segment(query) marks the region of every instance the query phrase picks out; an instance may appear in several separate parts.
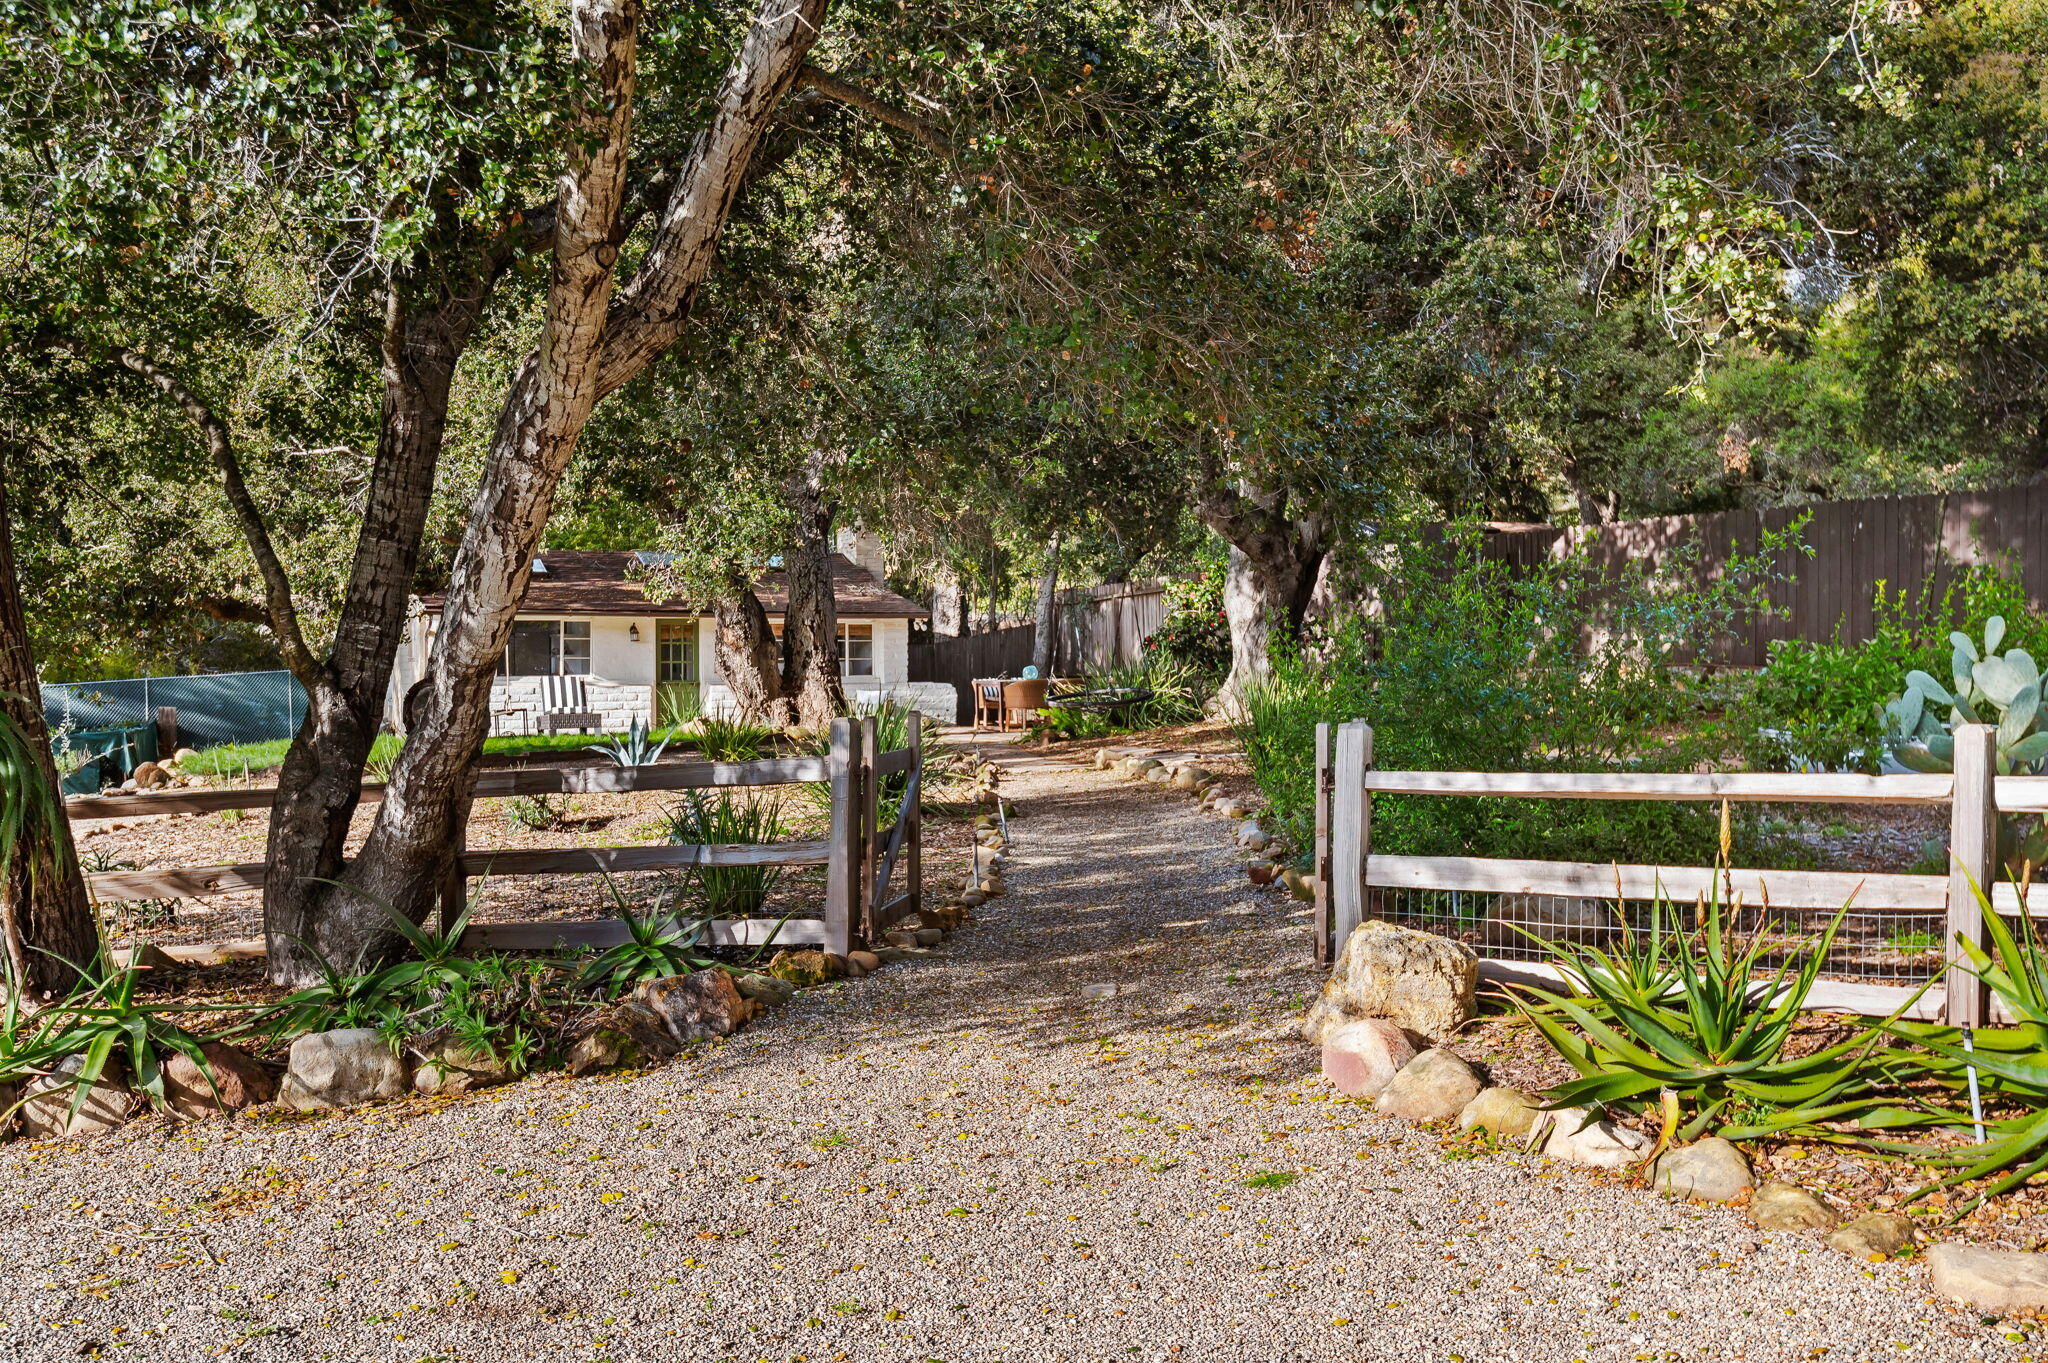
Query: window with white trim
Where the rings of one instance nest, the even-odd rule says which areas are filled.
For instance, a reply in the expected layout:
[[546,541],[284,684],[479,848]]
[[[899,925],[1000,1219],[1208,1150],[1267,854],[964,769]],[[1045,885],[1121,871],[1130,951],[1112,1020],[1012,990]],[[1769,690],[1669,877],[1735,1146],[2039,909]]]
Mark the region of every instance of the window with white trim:
[[841,676],[851,678],[871,678],[875,676],[873,625],[866,623],[839,622],[838,631],[838,659]]
[[587,676],[591,670],[591,626],[589,621],[547,621],[521,620],[515,622],[499,672],[506,676]]

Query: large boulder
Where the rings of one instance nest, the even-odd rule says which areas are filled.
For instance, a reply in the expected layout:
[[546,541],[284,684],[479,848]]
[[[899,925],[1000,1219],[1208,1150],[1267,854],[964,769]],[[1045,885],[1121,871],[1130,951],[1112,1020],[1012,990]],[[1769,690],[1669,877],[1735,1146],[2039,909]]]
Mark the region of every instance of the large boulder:
[[1456,1117],[1481,1093],[1483,1083],[1469,1062],[1449,1051],[1434,1047],[1421,1053],[1398,1072],[1379,1095],[1376,1104],[1382,1113],[1416,1122],[1448,1121]]
[[1361,1019],[1333,1029],[1325,1038],[1322,1047],[1322,1073],[1339,1092],[1351,1098],[1377,1098],[1398,1073],[1420,1053],[1411,1035],[1393,1023],[1380,1019]]
[[1636,1163],[1653,1143],[1650,1137],[1630,1128],[1619,1126],[1593,1108],[1570,1107],[1540,1114],[1531,1131],[1532,1143],[1540,1140],[1542,1153],[1549,1158],[1596,1168],[1620,1169]]
[[272,1101],[277,1092],[277,1080],[268,1068],[239,1048],[220,1042],[208,1042],[200,1047],[203,1066],[181,1052],[174,1052],[163,1064],[165,1096],[173,1113],[188,1120],[199,1120]]
[[407,1066],[376,1028],[351,1028],[308,1034],[297,1038],[290,1047],[287,1070],[279,1091],[279,1101],[301,1111],[344,1108],[401,1097],[408,1091]]
[[635,988],[632,999],[662,1019],[671,1037],[679,1044],[731,1034],[753,1017],[757,1005],[741,993],[728,973],[721,970],[706,970],[644,982]]
[[2040,1312],[2048,1309],[2048,1254],[2030,1253],[1957,1243],[1939,1243],[1928,1249],[1926,1256],[1932,1285],[1937,1291],[1987,1313]]
[[1371,920],[1354,930],[1340,952],[1321,995],[1309,1010],[1302,1029],[1309,1040],[1320,1045],[1331,1030],[1345,1023],[1366,1018],[1382,1018],[1430,1039],[1442,1039],[1472,1017],[1476,1009],[1477,958],[1468,947],[1441,936]]
[[1516,1138],[1528,1135],[1541,1115],[1540,1100],[1524,1091],[1509,1087],[1493,1087],[1484,1090],[1460,1111],[1457,1124],[1464,1130],[1484,1129],[1497,1138]]
[[1652,1183],[1658,1190],[1674,1196],[1697,1201],[1724,1202],[1736,1200],[1755,1185],[1749,1160],[1737,1146],[1721,1137],[1707,1137],[1690,1145],[1669,1150],[1657,1160]]
[[85,1085],[82,1099],[77,1078],[85,1063],[85,1057],[74,1054],[59,1061],[50,1072],[27,1081],[18,1116],[24,1134],[35,1138],[99,1136],[118,1128],[139,1112],[143,1105],[141,1098],[124,1083],[105,1075]]

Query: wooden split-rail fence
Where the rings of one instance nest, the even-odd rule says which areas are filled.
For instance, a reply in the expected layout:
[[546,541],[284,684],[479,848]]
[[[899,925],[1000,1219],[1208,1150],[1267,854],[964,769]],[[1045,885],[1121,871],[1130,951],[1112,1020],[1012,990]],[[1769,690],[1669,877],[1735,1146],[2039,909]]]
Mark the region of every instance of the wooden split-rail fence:
[[[911,724],[906,747],[879,752],[875,718],[834,720],[828,754],[729,762],[693,761],[634,767],[599,766],[494,770],[480,774],[475,798],[737,788],[823,782],[830,790],[830,820],[825,838],[775,843],[458,851],[458,875],[440,895],[444,924],[460,911],[468,877],[629,872],[724,866],[826,867],[823,915],[816,919],[727,918],[709,925],[712,945],[810,944],[841,954],[874,939],[921,907],[921,805],[925,764],[922,726]],[[263,887],[267,865],[260,863],[96,872],[85,877],[95,900],[106,902],[202,897]],[[65,810],[73,821],[270,807],[273,788],[205,789],[69,798]],[[468,949],[535,950],[613,945],[626,939],[623,923],[608,920],[497,922],[473,924],[463,938]],[[889,776],[904,776],[904,791],[883,827],[880,790]],[[383,799],[383,784],[365,783],[360,798],[370,803]]]
[[[1390,891],[1444,891],[1491,897],[1552,897],[1568,900],[1664,900],[1677,905],[1716,895],[1777,911],[1837,911],[1852,902],[1858,915],[1941,916],[1942,980],[1927,988],[1822,978],[1807,999],[1813,1008],[1940,1018],[1959,1026],[1981,1025],[1995,1009],[1984,984],[1968,966],[1959,943],[1986,944],[1978,887],[1984,887],[1992,910],[2004,916],[2028,917],[2022,888],[1998,881],[1996,846],[1999,814],[2048,812],[2048,777],[1996,775],[1994,729],[1980,724],[1957,728],[1954,774],[1865,775],[1828,773],[1641,774],[1390,771],[1374,768],[1372,727],[1358,721],[1317,727],[1315,957],[1323,965]],[[1756,870],[1383,854],[1372,850],[1372,799],[1389,795],[1550,799],[1947,806],[1950,824],[1950,871],[1945,875]],[[1488,958],[1480,941],[1482,976],[1514,982],[1556,982],[1561,970],[1544,962]]]

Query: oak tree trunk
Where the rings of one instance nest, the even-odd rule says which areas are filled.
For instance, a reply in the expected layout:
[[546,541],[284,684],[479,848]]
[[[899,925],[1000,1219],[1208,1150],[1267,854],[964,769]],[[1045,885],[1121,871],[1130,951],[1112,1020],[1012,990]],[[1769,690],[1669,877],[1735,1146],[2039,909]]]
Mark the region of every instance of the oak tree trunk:
[[1233,717],[1241,711],[1244,689],[1270,676],[1274,645],[1297,641],[1323,565],[1330,549],[1328,524],[1320,517],[1290,517],[1287,494],[1261,491],[1241,482],[1226,481],[1212,465],[1196,496],[1196,508],[1203,521],[1231,545],[1225,584],[1225,611],[1231,638],[1231,669],[1211,705],[1216,712]]
[[751,586],[741,585],[718,599],[714,606],[713,643],[717,669],[731,695],[739,719],[783,728],[793,721],[793,711],[781,688],[780,652],[764,607]]
[[0,716],[19,729],[33,764],[32,770],[14,774],[28,795],[17,840],[0,873],[0,938],[4,938],[5,958],[0,967],[0,998],[17,982],[25,999],[33,1003],[64,997],[78,980],[77,968],[91,961],[99,947],[98,927],[77,860],[68,819],[64,816],[16,572],[7,499],[5,451],[0,449]]
[[440,627],[417,699],[418,717],[363,847],[319,923],[322,942],[338,948],[366,942],[373,954],[395,944],[387,913],[424,920],[450,865],[488,732],[490,685],[502,657],[557,487],[596,402],[636,377],[680,337],[753,152],[821,29],[826,0],[765,0],[716,97],[709,122],[691,150],[633,281],[613,298],[631,128],[639,8],[629,0],[576,0],[570,11],[571,51],[588,75],[588,99],[568,140],[554,218],[554,257],[538,347],[521,363],[505,399],[455,561]]
[[[402,639],[444,437],[448,402],[461,337],[426,322],[408,323],[396,306],[385,347],[380,438],[348,588],[328,662],[309,683],[307,713],[282,766],[270,824],[264,906],[266,949],[272,978],[280,982],[301,982],[317,972],[319,955],[348,950],[350,943],[325,930],[320,921],[334,900],[334,884],[345,866],[346,845],[368,759],[382,720],[397,649]],[[351,967],[350,959],[332,959],[336,967]]]
[[838,657],[838,627],[831,560],[832,509],[822,490],[822,460],[813,459],[809,468],[792,481],[789,493],[793,516],[792,538],[784,559],[788,599],[783,632],[784,665],[783,690],[794,702],[796,723],[807,728],[823,728],[847,710]]
[[1032,663],[1040,677],[1050,677],[1056,650],[1058,567],[1062,538],[1056,533],[1048,544],[1046,565],[1041,575],[1035,606]]

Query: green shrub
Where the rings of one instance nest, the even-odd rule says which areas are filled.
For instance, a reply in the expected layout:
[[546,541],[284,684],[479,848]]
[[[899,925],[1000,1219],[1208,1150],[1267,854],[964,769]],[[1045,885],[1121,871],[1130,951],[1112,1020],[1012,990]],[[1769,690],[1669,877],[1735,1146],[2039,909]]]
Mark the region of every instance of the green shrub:
[[[670,842],[679,845],[756,845],[777,842],[782,832],[780,801],[770,797],[721,791],[711,795],[689,790],[663,816]],[[712,918],[757,913],[781,877],[783,868],[775,865],[693,866],[687,873]]]
[[[1313,833],[1314,732],[1317,722],[1365,719],[1375,727],[1375,764],[1388,769],[1495,771],[1689,771],[1719,756],[1722,732],[1702,722],[1698,685],[1677,661],[1753,604],[1755,562],[1740,560],[1724,581],[1708,588],[1604,577],[1580,557],[1546,564],[1518,576],[1456,536],[1442,543],[1410,542],[1396,552],[1380,589],[1384,616],[1371,628],[1352,621],[1312,652],[1275,658],[1272,678],[1247,690],[1238,731],[1274,817],[1301,846]],[[1712,858],[1719,836],[1715,810],[1686,804],[1383,796],[1374,800],[1374,847],[1392,853],[1700,864]],[[1670,576],[1683,584],[1690,576],[1681,561]]]
[[706,759],[722,762],[741,762],[757,760],[772,754],[776,731],[764,725],[741,720],[706,717],[696,722],[696,743]]
[[1159,627],[1142,641],[1149,661],[1154,659],[1183,667],[1205,676],[1219,676],[1228,670],[1232,650],[1224,601],[1225,564],[1210,564],[1199,579],[1175,584],[1170,590],[1170,607]]

